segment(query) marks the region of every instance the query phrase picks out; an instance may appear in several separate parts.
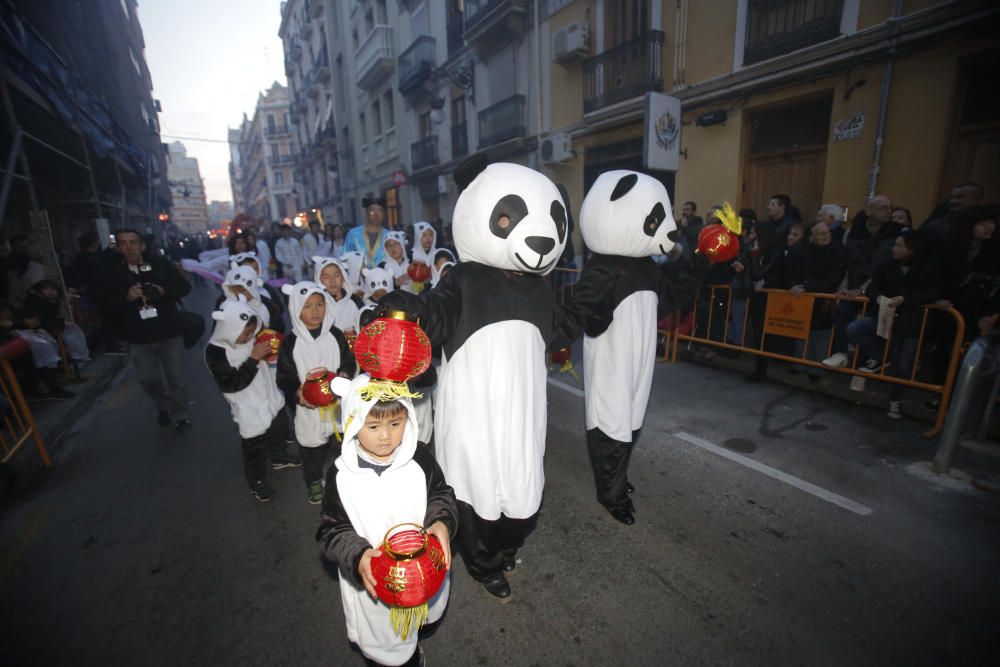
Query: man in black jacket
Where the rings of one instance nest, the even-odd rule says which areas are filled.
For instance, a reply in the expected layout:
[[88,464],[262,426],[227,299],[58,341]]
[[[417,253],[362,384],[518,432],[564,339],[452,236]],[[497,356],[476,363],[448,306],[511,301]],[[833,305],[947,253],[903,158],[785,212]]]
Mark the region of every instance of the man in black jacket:
[[182,358],[184,347],[177,302],[190,292],[191,287],[174,266],[164,258],[145,252],[146,247],[138,232],[128,229],[116,231],[116,242],[122,259],[107,266],[97,296],[105,309],[117,318],[122,336],[129,342],[129,351],[141,385],[157,405],[159,425],[168,426],[175,419],[177,432],[185,432],[191,428],[187,413],[188,393]]

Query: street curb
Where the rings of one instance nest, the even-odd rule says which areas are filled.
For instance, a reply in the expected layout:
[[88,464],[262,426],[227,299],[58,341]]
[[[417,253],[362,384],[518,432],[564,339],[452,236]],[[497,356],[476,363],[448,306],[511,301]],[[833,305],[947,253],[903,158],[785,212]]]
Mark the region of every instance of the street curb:
[[107,357],[111,360],[88,388],[86,395],[81,395],[74,401],[72,406],[54,425],[49,427],[45,432],[41,432],[43,440],[51,455],[58,449],[57,445],[75,423],[86,413],[108,388],[112,380],[120,374],[123,369],[127,367],[129,359],[128,355],[116,355]]

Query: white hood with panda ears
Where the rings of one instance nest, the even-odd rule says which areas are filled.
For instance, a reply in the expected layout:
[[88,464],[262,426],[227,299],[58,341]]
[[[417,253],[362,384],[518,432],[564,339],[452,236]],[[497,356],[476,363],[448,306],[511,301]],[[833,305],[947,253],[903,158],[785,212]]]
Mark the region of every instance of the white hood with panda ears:
[[209,343],[229,350],[233,350],[247,346],[249,351],[253,344],[253,336],[247,343],[237,343],[237,339],[241,336],[247,324],[252,318],[256,318],[257,324],[254,335],[260,332],[263,326],[257,314],[242,295],[223,301],[218,310],[212,312],[212,318],[216,323]]
[[[298,338],[304,341],[310,342],[314,340],[311,334],[301,319],[300,315],[306,301],[312,294],[319,294],[323,296],[326,303],[324,318],[320,330],[324,333],[328,332],[333,325],[334,317],[334,310],[332,306],[332,298],[321,285],[311,281],[302,281],[294,284],[286,284],[282,286],[282,292],[289,297],[288,313],[292,324],[292,329]],[[336,371],[336,367],[329,370]]]
[[362,269],[365,265],[365,255],[359,251],[349,251],[344,253],[340,256],[340,260],[344,263],[348,270],[347,280],[350,285],[348,291],[352,293],[361,286],[361,273]]
[[335,265],[340,269],[344,283],[344,289],[350,294],[352,291],[351,287],[352,283],[350,276],[350,272],[345,262],[338,258],[317,256],[311,258],[314,264],[314,282],[322,286],[321,277],[322,271],[328,266]]
[[259,303],[261,296],[260,291],[261,283],[255,270],[249,266],[239,266],[237,265],[229,269],[224,278],[222,285],[222,291],[228,299],[236,299],[238,295],[232,290],[233,286],[243,287],[252,297],[248,300],[253,306],[255,301]]
[[[494,267],[524,273],[548,274],[555,266],[565,247],[568,230],[568,215],[565,203],[556,185],[541,172],[516,164],[504,163],[485,164],[485,157],[480,155],[469,159],[456,170],[455,179],[460,187],[467,182],[455,205],[452,227],[455,242],[461,262],[477,262]],[[502,214],[509,217],[511,223],[504,229],[497,224]]]
[[232,268],[240,265],[247,260],[253,260],[256,264],[258,268],[258,278],[262,281],[268,280],[268,267],[262,265],[261,261],[258,257],[256,252],[252,251],[239,253],[228,256],[229,265]]
[[613,170],[601,174],[590,188],[583,202],[580,213],[580,227],[584,242],[589,249],[597,254],[635,257],[666,255],[675,244],[668,236],[676,227],[667,190],[661,182],[647,174],[625,170]]
[[370,299],[375,292],[380,289],[384,289],[387,293],[394,290],[394,279],[392,273],[386,269],[378,268],[362,269],[362,286],[364,293],[366,299]]
[[[437,232],[431,224],[425,221],[420,221],[413,224],[413,230],[414,238],[411,256],[411,260],[423,262],[429,266],[432,265],[434,255],[437,249],[436,243],[437,239]],[[429,229],[432,232],[433,238],[430,251],[424,251],[421,240],[424,231]]]
[[[350,470],[356,472],[359,468],[357,460],[360,446],[357,436],[373,406],[377,402],[377,398],[366,401],[361,397],[360,390],[371,382],[371,378],[366,374],[361,374],[351,380],[339,377],[330,382],[332,391],[341,398],[341,424],[343,435],[343,455],[336,460],[338,468]],[[415,411],[410,398],[395,399],[407,409],[407,421],[402,441],[393,458],[391,468],[403,465],[412,459],[417,445],[417,423]]]

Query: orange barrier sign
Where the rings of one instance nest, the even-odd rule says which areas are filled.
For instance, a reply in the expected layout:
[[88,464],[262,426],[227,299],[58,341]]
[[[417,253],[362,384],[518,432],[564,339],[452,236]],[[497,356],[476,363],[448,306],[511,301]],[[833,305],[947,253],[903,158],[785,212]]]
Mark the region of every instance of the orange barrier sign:
[[764,323],[764,333],[804,340],[808,339],[813,308],[814,298],[806,295],[795,296],[789,293],[771,292],[768,297]]

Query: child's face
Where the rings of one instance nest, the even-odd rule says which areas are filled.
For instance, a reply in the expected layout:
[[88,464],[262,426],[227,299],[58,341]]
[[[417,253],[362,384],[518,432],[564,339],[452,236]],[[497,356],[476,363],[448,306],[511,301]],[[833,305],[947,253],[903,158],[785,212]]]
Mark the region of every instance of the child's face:
[[304,305],[300,314],[300,318],[303,323],[310,330],[316,329],[322,325],[325,314],[325,301],[323,295],[314,293],[308,297]]
[[249,292],[246,288],[241,285],[230,285],[230,289],[237,297],[241,295],[249,302],[253,298]]
[[54,301],[58,299],[59,292],[55,287],[47,286],[42,288],[40,292],[41,296],[47,300]]
[[29,316],[24,318],[24,324],[27,329],[36,329],[40,328],[41,324],[40,318],[37,316]]
[[237,344],[244,344],[250,341],[256,332],[257,324],[256,318],[251,318],[247,323],[241,334],[237,339]]
[[335,296],[339,296],[343,288],[344,279],[341,271],[339,267],[335,265],[328,265],[321,270],[320,278],[320,282],[328,292]]
[[386,251],[393,260],[401,263],[403,254],[403,249],[400,243],[394,240],[387,240],[385,244]]
[[422,233],[421,237],[421,241],[424,251],[428,251],[431,249],[434,238],[434,232],[430,229],[425,229]]
[[359,442],[363,450],[378,461],[388,461],[401,443],[407,420],[407,413],[403,411],[395,415],[378,418],[369,415],[358,434]]
[[249,266],[254,269],[254,270],[259,276],[261,272],[259,263],[254,259],[245,259],[239,266],[245,266],[243,265]]

